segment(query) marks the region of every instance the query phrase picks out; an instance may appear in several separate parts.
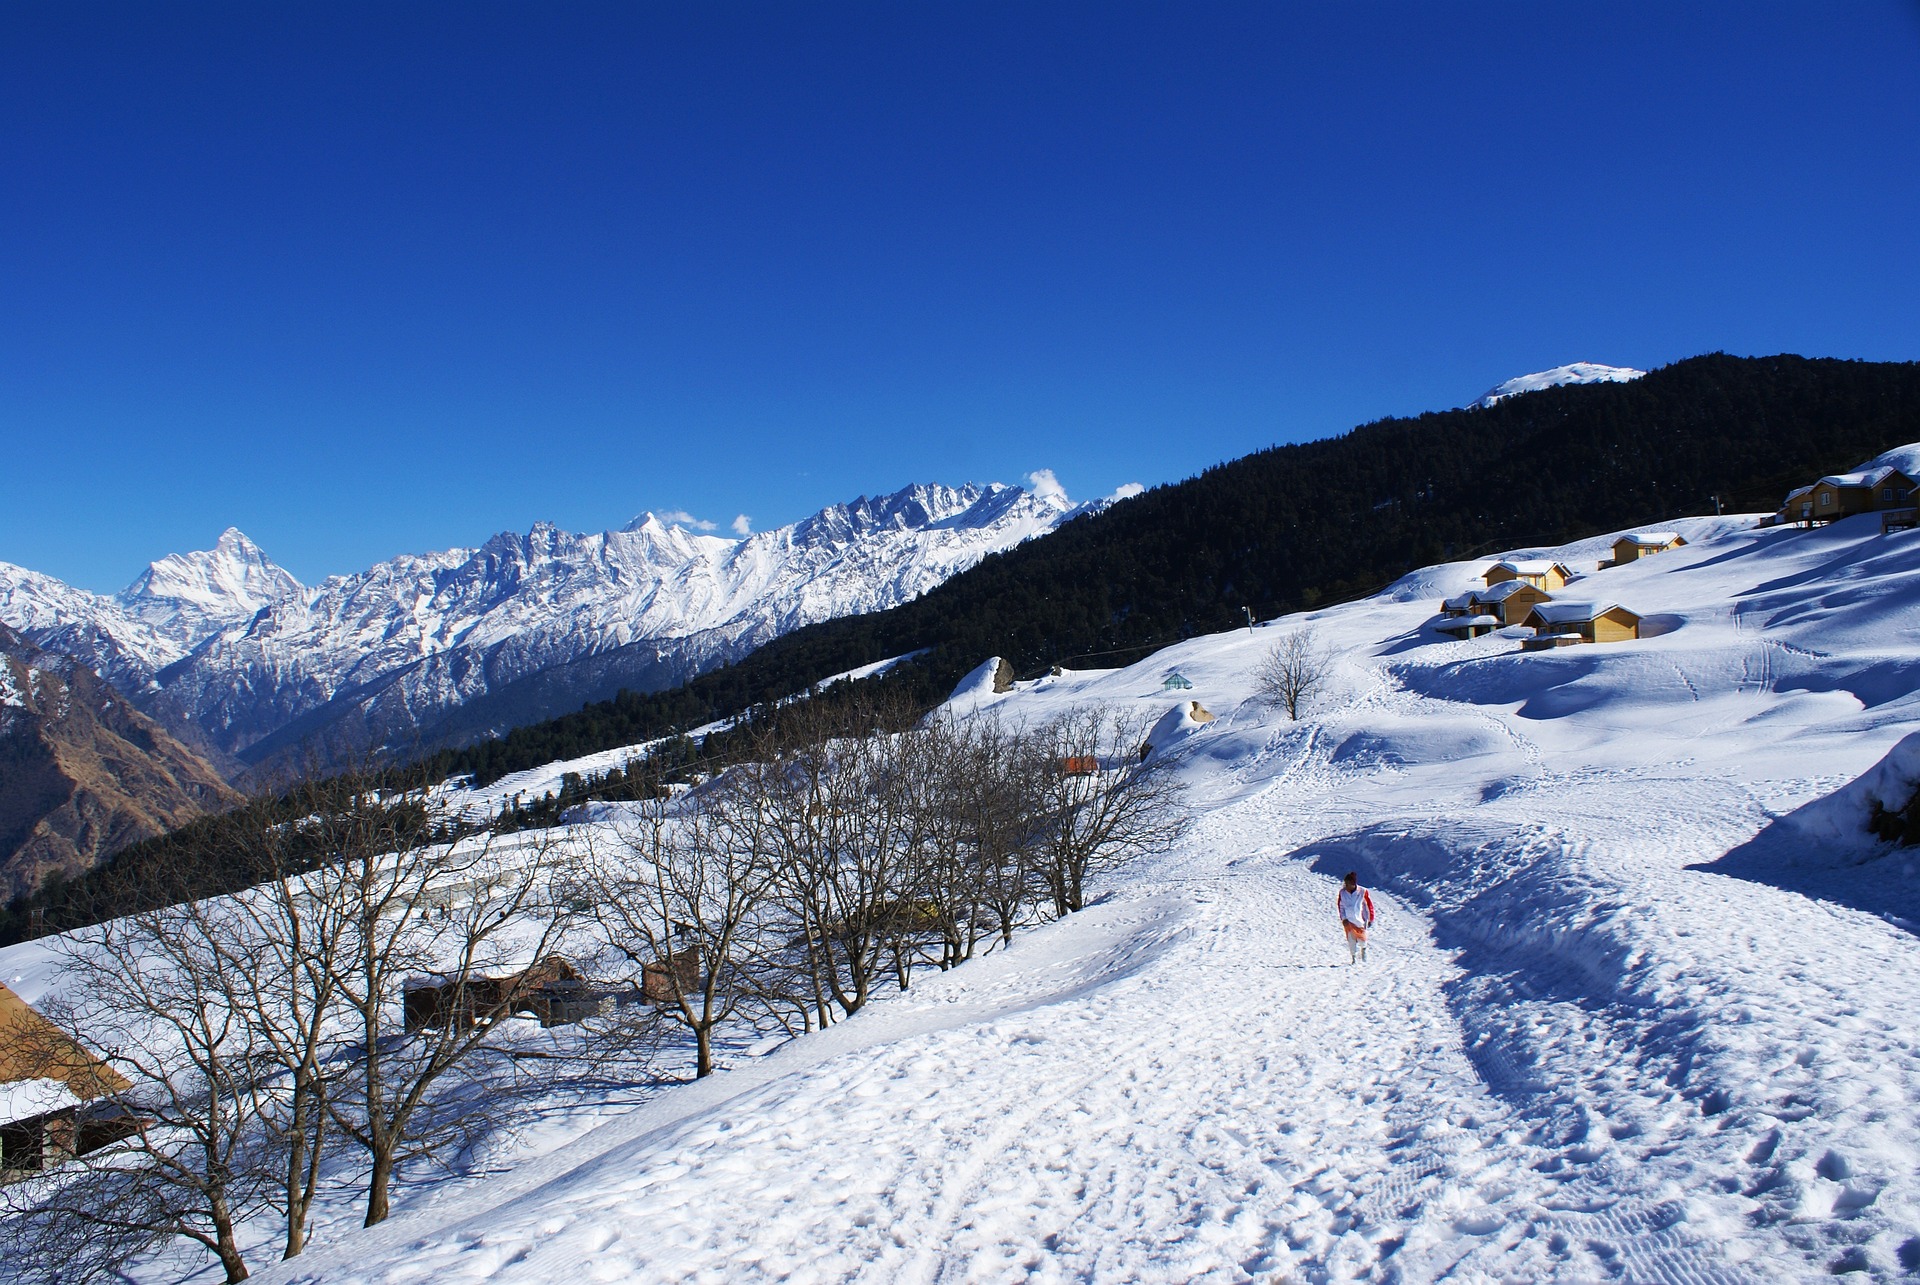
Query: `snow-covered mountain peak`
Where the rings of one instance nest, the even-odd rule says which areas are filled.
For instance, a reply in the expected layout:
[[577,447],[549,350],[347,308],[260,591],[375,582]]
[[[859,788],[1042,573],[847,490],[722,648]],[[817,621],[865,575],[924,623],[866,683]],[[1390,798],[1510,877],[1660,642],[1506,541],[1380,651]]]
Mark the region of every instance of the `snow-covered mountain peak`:
[[100,598],[28,571],[0,565],[0,618],[45,647],[71,653],[153,707],[197,725],[202,739],[236,754],[298,722],[312,728],[343,719],[377,740],[408,738],[461,707],[521,683],[530,695],[502,696],[498,714],[472,715],[473,730],[499,730],[628,686],[643,690],[680,682],[792,629],[843,614],[877,611],[917,596],[988,555],[1050,530],[1078,512],[1059,488],[926,484],[834,505],[796,523],[736,538],[707,533],[686,514],[646,512],[615,532],[575,533],[548,522],[496,534],[479,547],[403,556],[304,589],[237,530],[225,532],[212,550],[160,558],[120,596]]
[[1629,382],[1643,376],[1646,372],[1634,369],[1586,362],[1577,362],[1507,380],[1491,389],[1471,404],[1480,407],[1488,407],[1515,395],[1563,385],[1615,382]]
[[129,614],[168,632],[187,634],[204,633],[217,626],[250,618],[266,605],[302,595],[304,587],[237,528],[228,526],[211,549],[170,555],[151,563],[116,599]]

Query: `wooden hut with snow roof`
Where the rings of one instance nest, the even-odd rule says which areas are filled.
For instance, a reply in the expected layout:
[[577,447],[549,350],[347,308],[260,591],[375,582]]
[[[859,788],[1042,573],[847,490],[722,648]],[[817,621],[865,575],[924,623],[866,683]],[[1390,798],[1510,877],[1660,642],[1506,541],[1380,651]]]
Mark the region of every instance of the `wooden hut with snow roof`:
[[1897,511],[1915,505],[1916,481],[1897,468],[1881,466],[1849,473],[1824,476],[1812,485],[1790,492],[1775,520],[1780,523],[1822,524],[1869,512]]
[[0,1183],[16,1180],[102,1146],[139,1128],[137,1120],[122,1111],[89,1109],[100,1100],[131,1089],[129,1081],[54,1025],[6,986],[0,984]]
[[1685,545],[1686,541],[1678,533],[1670,531],[1647,531],[1627,534],[1612,542],[1612,560],[1602,565],[1610,567],[1622,565]]
[[1496,563],[1485,572],[1483,578],[1488,588],[1504,581],[1518,580],[1541,590],[1549,592],[1562,588],[1574,578],[1575,573],[1563,563],[1548,559],[1507,559]]
[[1474,614],[1490,614],[1498,617],[1502,626],[1521,624],[1536,605],[1552,600],[1550,594],[1529,580],[1513,579],[1498,582],[1470,594],[1474,607]]
[[1535,637],[1523,641],[1523,650],[1539,650],[1583,643],[1603,643],[1629,640],[1639,638],[1641,617],[1613,603],[1602,601],[1573,602],[1556,600],[1538,604],[1531,610],[1524,623],[1535,630]]

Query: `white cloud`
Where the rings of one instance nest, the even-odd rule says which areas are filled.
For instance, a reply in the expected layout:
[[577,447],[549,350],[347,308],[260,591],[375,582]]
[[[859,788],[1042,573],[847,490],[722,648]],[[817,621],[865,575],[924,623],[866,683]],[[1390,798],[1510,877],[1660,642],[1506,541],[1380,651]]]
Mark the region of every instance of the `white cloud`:
[[1036,498],[1057,500],[1064,504],[1071,503],[1066,491],[1050,468],[1042,468],[1027,474],[1025,479]]
[[1146,489],[1142,484],[1135,482],[1129,482],[1118,487],[1109,498],[1114,501],[1124,500],[1143,493]]
[[751,534],[752,528],[751,521],[748,515],[743,513],[736,516],[731,523],[731,530],[740,537],[745,537]]
[[705,532],[716,530],[716,524],[711,521],[700,519],[685,511],[677,510],[662,513],[658,515],[663,522]]

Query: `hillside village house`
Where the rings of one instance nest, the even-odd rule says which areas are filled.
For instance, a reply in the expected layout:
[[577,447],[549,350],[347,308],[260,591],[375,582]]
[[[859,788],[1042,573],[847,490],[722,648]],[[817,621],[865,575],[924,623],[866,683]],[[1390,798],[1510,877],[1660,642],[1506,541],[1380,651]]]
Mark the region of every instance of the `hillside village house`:
[[[1461,632],[1464,628],[1457,619],[1487,617],[1493,620],[1492,628],[1521,623],[1535,604],[1550,600],[1550,594],[1526,580],[1508,579],[1442,601],[1442,616],[1453,618],[1435,627],[1444,632]],[[1466,633],[1469,638],[1478,634]]]
[[0,984],[0,1182],[16,1180],[123,1137],[138,1127],[137,1120],[117,1111],[88,1111],[89,1104],[132,1087],[124,1077],[75,1042],[8,988]]
[[1495,564],[1484,575],[1485,582],[1489,587],[1504,581],[1517,580],[1549,592],[1563,587],[1575,577],[1571,569],[1556,561],[1541,559],[1537,560],[1504,560]]
[[1582,643],[1605,643],[1639,638],[1641,617],[1613,603],[1550,601],[1536,605],[1525,620],[1526,625],[1535,629],[1535,637],[1524,641],[1523,650],[1539,650]]
[[1774,521],[1780,523],[1799,523],[1810,526],[1873,511],[1897,511],[1914,506],[1916,482],[1896,468],[1883,466],[1857,472],[1824,476],[1813,485],[1790,491]]
[[1662,552],[1686,545],[1686,541],[1674,531],[1649,531],[1628,534],[1614,541],[1612,545],[1612,560],[1605,566],[1619,566]]

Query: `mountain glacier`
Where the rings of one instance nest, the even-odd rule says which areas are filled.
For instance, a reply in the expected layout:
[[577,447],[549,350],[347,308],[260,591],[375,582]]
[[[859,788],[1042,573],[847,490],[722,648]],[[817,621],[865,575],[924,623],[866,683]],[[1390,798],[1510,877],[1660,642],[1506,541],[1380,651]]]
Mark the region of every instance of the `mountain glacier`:
[[1080,511],[1057,487],[915,485],[895,494],[831,506],[799,522],[736,539],[697,534],[647,513],[621,530],[579,535],[542,522],[524,534],[502,532],[478,547],[396,557],[357,574],[304,587],[236,529],[225,532],[211,550],[159,559],[118,595],[96,595],[0,562],[0,619],[42,647],[78,657],[155,716],[201,745],[250,765],[300,753],[330,759],[365,748],[471,739],[629,688],[656,691],[742,655],[784,632],[831,617],[880,610],[917,596],[985,556],[1052,529]]

